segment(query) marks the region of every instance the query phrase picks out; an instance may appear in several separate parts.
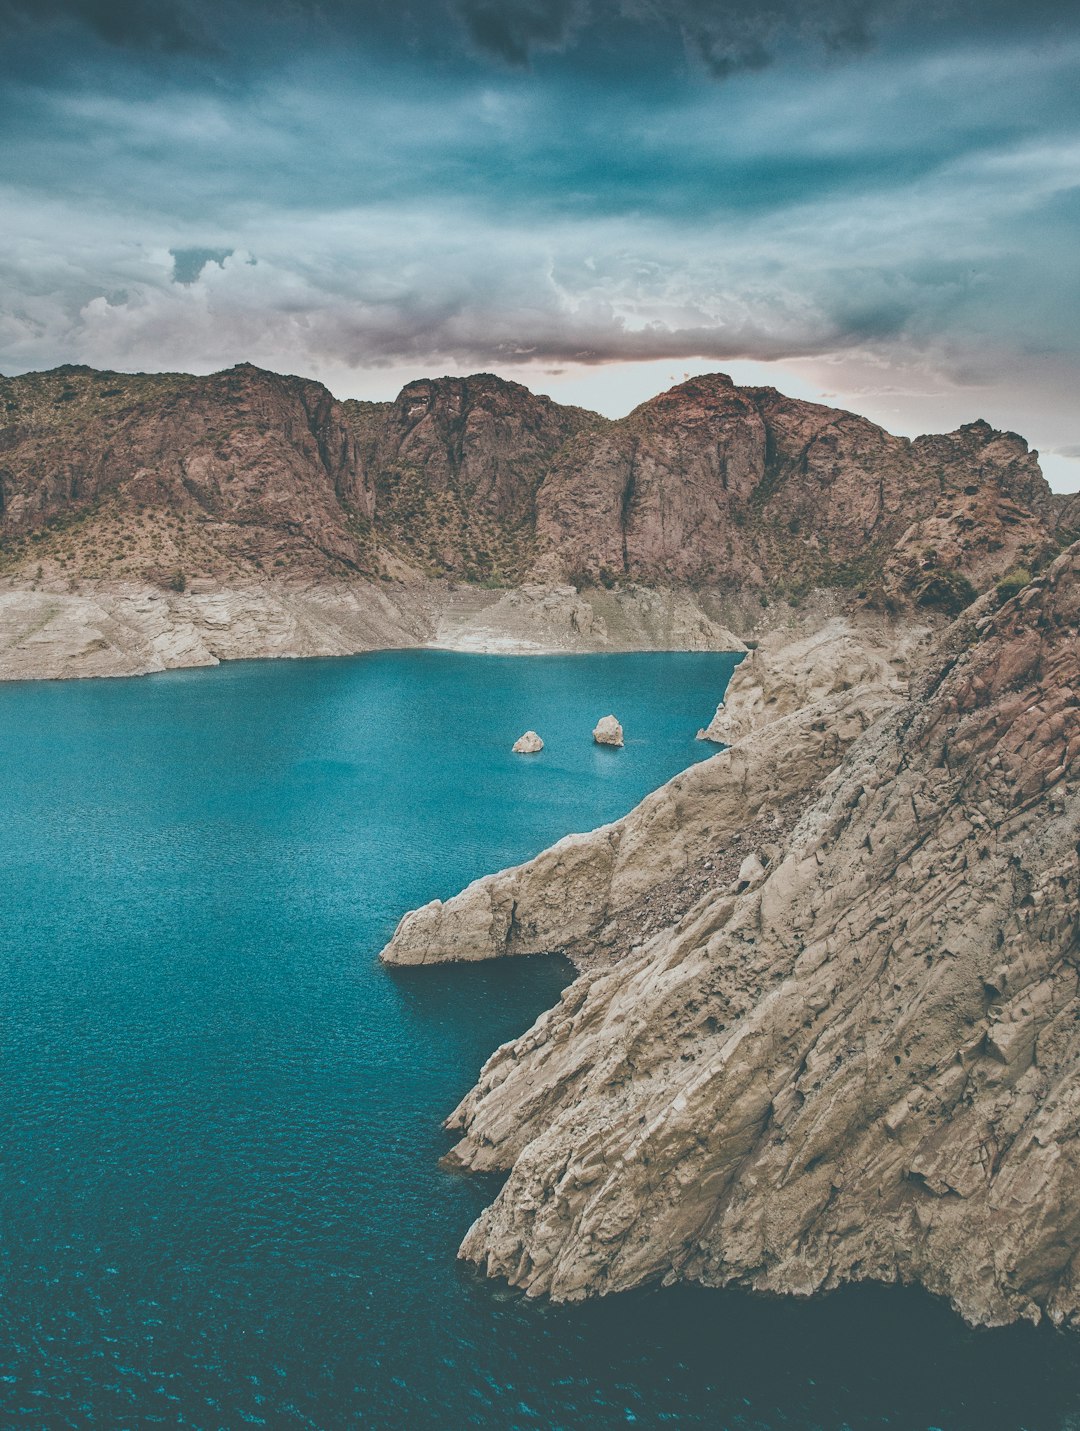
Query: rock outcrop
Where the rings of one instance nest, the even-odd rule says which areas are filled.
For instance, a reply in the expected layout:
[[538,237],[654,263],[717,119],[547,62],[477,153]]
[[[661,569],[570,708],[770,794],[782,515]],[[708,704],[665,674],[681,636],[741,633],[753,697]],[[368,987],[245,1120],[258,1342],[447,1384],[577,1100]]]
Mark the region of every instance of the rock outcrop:
[[610,714],[600,718],[593,730],[592,735],[594,742],[601,745],[613,747],[622,747],[624,743],[624,735],[622,726],[614,715]]
[[1065,541],[1080,540],[1080,491],[1070,493],[1054,494],[1053,499],[1056,517],[1055,527]]
[[528,730],[514,742],[511,752],[521,754],[535,754],[543,750],[544,743],[540,736],[534,731]]
[[725,745],[734,744],[769,721],[826,704],[830,698],[854,690],[864,694],[876,691],[886,698],[905,695],[913,669],[932,636],[924,624],[875,621],[864,616],[857,621],[847,617],[830,617],[820,625],[773,630],[744,658],[710,724],[698,733],[698,738]]
[[[601,964],[582,975],[526,1035],[498,1050],[450,1122],[462,1135],[450,1159],[461,1168],[509,1172],[501,1193],[467,1234],[461,1254],[525,1290],[565,1300],[673,1279],[806,1294],[854,1279],[920,1281],[974,1322],[1080,1319],[1080,626],[1080,546],[1072,548],[1000,610],[989,597],[944,637],[906,695],[875,688],[884,710],[820,779],[802,770],[807,803],[791,834],[739,881],[711,888],[612,969]],[[680,842],[726,844],[793,765],[811,762],[819,723],[795,712],[763,723],[721,754],[685,773],[616,825],[560,846],[402,925],[396,944],[431,954],[557,946],[557,930],[595,931],[680,862]]]

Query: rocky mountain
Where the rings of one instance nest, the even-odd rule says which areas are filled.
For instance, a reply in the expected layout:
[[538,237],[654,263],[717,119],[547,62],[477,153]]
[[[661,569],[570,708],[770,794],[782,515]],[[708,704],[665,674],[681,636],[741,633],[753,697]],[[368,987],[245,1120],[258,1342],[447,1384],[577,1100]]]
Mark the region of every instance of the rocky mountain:
[[[674,580],[696,584],[802,590],[814,585],[871,588],[892,548],[918,523],[947,516],[977,494],[983,503],[946,555],[959,569],[976,575],[1009,559],[985,560],[995,552],[1037,551],[1044,532],[1053,522],[1051,499],[1036,459],[1023,440],[978,422],[941,438],[897,439],[863,418],[819,405],[790,399],[769,388],[738,388],[721,374],[690,381],[650,401],[604,433],[579,441],[556,465],[536,496],[540,551],[556,554],[560,565],[594,579]],[[893,598],[925,599],[929,589],[921,574],[905,572],[888,589]],[[945,566],[927,542],[919,557],[929,567]],[[1008,538],[1013,523],[1027,524],[1019,541]]]
[[948,435],[909,441],[850,413],[784,397],[772,388],[738,388],[723,374],[691,379],[615,422],[555,402],[491,375],[414,381],[391,403],[337,402],[321,384],[241,366],[209,377],[116,374],[69,367],[0,381],[0,555],[8,572],[53,581],[235,582],[262,574],[311,581],[379,577],[412,581],[446,577],[498,587],[531,579],[608,589],[625,584],[801,596],[816,586],[846,590],[888,605],[957,608],[1012,566],[1038,567],[1063,516],[1024,440],[978,421]]
[[974,1322],[1080,1318],[1080,543],[1004,603],[992,593],[942,635],[913,637],[902,670],[848,625],[752,656],[736,672],[715,733],[732,747],[681,775],[616,824],[563,841],[531,863],[478,882],[454,899],[406,916],[383,958],[408,963],[568,947],[586,970],[527,1034],[497,1051],[449,1123],[461,1136],[450,1158],[457,1167],[509,1174],[500,1194],[467,1234],[461,1255],[528,1292],[567,1300],[678,1279],[803,1295],[853,1280],[920,1281]]
[[342,406],[319,384],[242,366],[205,378],[182,375],[124,375],[71,367],[0,381],[0,530],[9,567],[43,566],[51,574],[86,579],[148,578],[167,584],[180,572],[227,578],[264,569],[313,575],[369,570],[374,491],[367,481]]
[[356,437],[364,473],[376,496],[380,540],[433,575],[453,574],[469,580],[521,580],[535,550],[535,498],[558,452],[575,436],[606,427],[605,419],[582,409],[560,405],[517,384],[488,375],[425,381],[409,383],[391,405],[348,401],[343,408]]

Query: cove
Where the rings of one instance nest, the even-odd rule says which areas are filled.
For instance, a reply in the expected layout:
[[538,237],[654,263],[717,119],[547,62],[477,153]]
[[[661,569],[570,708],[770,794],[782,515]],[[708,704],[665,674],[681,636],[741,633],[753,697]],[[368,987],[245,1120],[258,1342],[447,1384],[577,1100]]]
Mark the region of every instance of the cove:
[[[497,1185],[448,1175],[437,1164],[450,1141],[439,1126],[497,1043],[522,1031],[573,975],[561,959],[530,959],[390,973],[374,957],[404,910],[623,812],[686,764],[713,752],[692,738],[722,695],[735,658],[708,654],[499,658],[399,651],[344,660],[249,663],[129,680],[0,686],[0,1101],[0,1427],[38,1427],[575,1428],[671,1425],[700,1428],[1066,1428],[1080,1412],[1080,1357],[1071,1338],[1029,1328],[973,1333],[935,1301],[910,1291],[863,1287],[810,1303],[692,1290],[649,1292],[574,1309],[531,1304],[456,1264],[459,1238]],[[596,749],[588,732],[610,710],[627,728],[624,751]],[[513,757],[509,744],[530,725],[547,741],[540,757]]]

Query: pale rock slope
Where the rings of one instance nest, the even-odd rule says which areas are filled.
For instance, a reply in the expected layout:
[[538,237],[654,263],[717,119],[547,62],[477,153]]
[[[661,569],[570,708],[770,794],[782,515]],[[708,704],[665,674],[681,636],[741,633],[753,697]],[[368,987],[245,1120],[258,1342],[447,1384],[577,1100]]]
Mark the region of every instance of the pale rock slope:
[[[415,964],[564,950],[575,957],[624,943],[624,917],[662,885],[716,881],[730,843],[736,870],[744,855],[744,831],[760,824],[774,842],[801,798],[837,764],[852,741],[901,699],[902,684],[890,662],[870,655],[844,622],[829,623],[855,651],[843,680],[836,677],[837,641],[800,638],[745,658],[733,673],[721,711],[744,736],[735,749],[689,768],[652,794],[626,817],[588,833],[569,835],[530,862],[479,879],[449,901],[436,900],[404,916],[381,957],[388,964]],[[908,650],[925,632],[897,624],[893,629],[897,651]],[[871,628],[885,650],[889,628],[883,623]]]
[[600,588],[577,588],[561,583],[528,582],[519,587],[498,591],[459,585],[448,590],[440,607],[432,644],[445,649],[486,653],[662,649],[744,651],[744,643],[706,607],[717,605],[695,593],[629,585],[610,591]]
[[[1080,1314],[1080,801],[1075,760],[1080,748],[1080,548],[1074,546],[1010,603],[958,624],[906,698],[895,694],[814,793],[789,839],[747,885],[715,888],[616,967],[582,974],[525,1036],[497,1051],[450,1122],[462,1134],[451,1159],[463,1168],[509,1172],[501,1193],[467,1233],[461,1255],[529,1292],[566,1300],[675,1279],[805,1294],[857,1279],[920,1281],[979,1324],[1025,1318],[1075,1322]],[[738,821],[737,790],[753,805],[771,777],[779,781],[806,733],[811,753],[818,720],[804,733],[798,712],[766,724],[647,800],[630,818],[461,895],[455,920],[438,911],[424,917],[440,952],[551,942],[514,931],[545,920],[556,929],[560,896],[579,928],[604,921],[603,899],[626,899],[624,882],[674,840],[711,822],[715,839]],[[420,950],[424,940],[406,924],[395,943]],[[589,868],[600,891],[588,911]]]
[[913,623],[876,621],[865,615],[859,621],[850,615],[834,615],[819,625],[815,623],[794,631],[781,627],[767,633],[757,648],[748,654],[709,725],[698,733],[698,738],[730,746],[767,722],[815,706],[851,691],[899,696],[906,694],[911,674],[932,635],[927,627]]
[[224,586],[206,578],[193,580],[182,593],[133,581],[110,584],[84,583],[77,593],[58,586],[0,588],[0,680],[140,674],[243,658],[337,656],[390,647],[432,646],[459,651],[505,653],[651,649],[742,650],[742,642],[687,596],[636,588],[617,594],[535,586],[503,593],[463,589],[435,581],[394,582],[352,581],[288,582],[254,578],[241,585]]
[[433,626],[433,598],[425,590],[388,590],[376,584],[327,583],[308,588],[262,583],[240,587],[171,593],[130,583],[111,590],[75,592],[0,589],[0,680],[136,675],[181,667],[215,665],[224,660],[264,657],[331,656],[379,648],[418,645],[428,638]]

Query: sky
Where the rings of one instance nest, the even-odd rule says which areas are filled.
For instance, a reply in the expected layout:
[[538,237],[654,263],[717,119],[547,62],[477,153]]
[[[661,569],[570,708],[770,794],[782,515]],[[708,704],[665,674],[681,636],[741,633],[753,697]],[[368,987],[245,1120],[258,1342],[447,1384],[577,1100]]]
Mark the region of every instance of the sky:
[[980,417],[1028,437],[1058,490],[1080,489],[1080,0],[402,0],[0,0],[0,371],[10,374],[73,362],[130,370],[212,371],[240,361],[321,378],[338,396],[388,398],[414,377],[489,370],[616,417],[687,375],[713,371],[857,410],[901,434],[945,430]]

